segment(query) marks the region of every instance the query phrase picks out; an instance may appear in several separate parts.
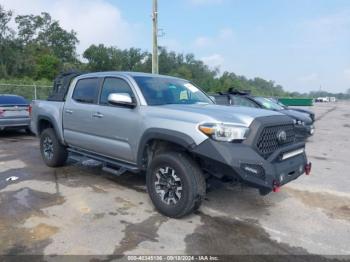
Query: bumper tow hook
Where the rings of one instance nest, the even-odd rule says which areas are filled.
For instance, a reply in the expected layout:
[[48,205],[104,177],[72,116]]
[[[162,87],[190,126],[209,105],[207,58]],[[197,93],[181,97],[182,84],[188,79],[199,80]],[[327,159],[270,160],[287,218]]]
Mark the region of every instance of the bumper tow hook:
[[273,190],[271,191],[276,192],[274,193],[280,192],[280,186],[278,182],[276,181],[274,181],[273,184]]
[[312,163],[311,162],[305,165],[305,173],[306,175],[310,175],[312,166]]

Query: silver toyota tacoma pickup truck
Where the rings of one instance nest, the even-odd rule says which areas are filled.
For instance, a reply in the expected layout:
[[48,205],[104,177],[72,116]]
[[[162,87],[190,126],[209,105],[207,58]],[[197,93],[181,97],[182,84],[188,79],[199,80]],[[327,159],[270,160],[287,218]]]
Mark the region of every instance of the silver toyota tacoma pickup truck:
[[60,95],[51,97],[50,101],[34,101],[32,107],[32,118],[31,127],[34,133],[40,137],[40,148],[43,160],[49,167],[58,167],[64,165],[69,155],[82,155],[102,162],[105,169],[119,176],[126,171],[146,174],[147,189],[154,206],[163,214],[170,217],[178,218],[190,213],[199,207],[206,193],[206,180],[213,176],[219,178],[230,177],[245,184],[259,189],[262,195],[279,190],[279,187],[297,178],[304,173],[310,174],[311,164],[307,161],[304,142],[296,142],[293,120],[287,116],[276,112],[260,109],[216,105],[201,89],[188,81],[179,78],[141,73],[121,72],[101,72],[76,75],[58,85],[53,91]]

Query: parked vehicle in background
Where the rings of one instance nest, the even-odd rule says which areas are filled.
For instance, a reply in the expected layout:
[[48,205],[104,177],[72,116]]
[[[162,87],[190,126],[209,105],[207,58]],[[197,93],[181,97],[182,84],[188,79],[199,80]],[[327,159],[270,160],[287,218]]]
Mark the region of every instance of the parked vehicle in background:
[[294,121],[296,132],[296,136],[298,140],[304,140],[310,136],[314,135],[314,115],[309,112],[303,112],[299,110],[295,110],[287,107],[276,102],[268,98],[260,97],[251,95],[247,92],[243,92],[230,90],[226,93],[222,93],[214,94],[215,99],[217,104],[223,105],[234,106],[240,106],[265,109],[276,111],[288,116],[292,118]]
[[319,97],[315,99],[315,102],[322,102],[320,103],[325,102],[330,102],[329,97]]
[[313,122],[315,121],[315,113],[310,110],[305,109],[303,108],[299,108],[295,107],[287,106],[282,103],[277,99],[273,98],[268,98],[275,103],[279,104],[281,106],[285,109],[296,111],[306,114],[310,117]]
[[217,105],[202,91],[187,80],[166,76],[127,72],[103,72],[78,75],[70,81],[56,81],[64,83],[58,88],[59,96],[52,95],[51,101],[34,101],[31,125],[35,134],[40,135],[40,148],[43,160],[50,168],[64,165],[69,154],[83,155],[102,162],[104,170],[116,175],[120,175],[127,171],[138,173],[146,173],[147,190],[154,205],[164,215],[177,218],[190,213],[199,207],[206,194],[206,179],[212,176],[219,178],[229,177],[238,181],[259,189],[261,194],[278,191],[279,187],[297,178],[304,173],[309,174],[312,165],[307,162],[304,142],[296,142],[293,120],[287,116],[273,111],[241,107],[230,107]]
[[30,133],[30,111],[31,109],[28,101],[24,98],[20,96],[7,94],[0,94],[0,131],[7,129],[23,129]]

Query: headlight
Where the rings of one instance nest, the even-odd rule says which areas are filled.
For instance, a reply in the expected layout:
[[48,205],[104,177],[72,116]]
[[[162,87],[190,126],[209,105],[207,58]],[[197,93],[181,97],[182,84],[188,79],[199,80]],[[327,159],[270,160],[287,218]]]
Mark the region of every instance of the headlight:
[[207,123],[209,124],[205,124],[199,125],[199,130],[213,139],[219,141],[231,142],[236,140],[245,140],[248,134],[249,128],[241,126],[226,124],[217,123],[211,124]]

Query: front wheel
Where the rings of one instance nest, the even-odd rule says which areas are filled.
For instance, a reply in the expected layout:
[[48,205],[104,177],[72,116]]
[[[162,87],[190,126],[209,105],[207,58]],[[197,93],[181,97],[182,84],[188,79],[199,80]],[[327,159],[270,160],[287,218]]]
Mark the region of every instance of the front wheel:
[[42,157],[46,165],[50,167],[59,167],[64,165],[68,157],[68,152],[66,148],[60,142],[57,137],[55,131],[51,128],[49,128],[44,130],[41,134],[40,139],[40,149]]
[[182,217],[198,209],[205,196],[206,190],[206,186],[205,179],[199,167],[186,153],[180,152],[164,152],[155,156],[148,169],[146,179],[148,192],[153,203],[159,212],[169,217],[176,218]]

